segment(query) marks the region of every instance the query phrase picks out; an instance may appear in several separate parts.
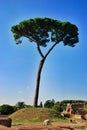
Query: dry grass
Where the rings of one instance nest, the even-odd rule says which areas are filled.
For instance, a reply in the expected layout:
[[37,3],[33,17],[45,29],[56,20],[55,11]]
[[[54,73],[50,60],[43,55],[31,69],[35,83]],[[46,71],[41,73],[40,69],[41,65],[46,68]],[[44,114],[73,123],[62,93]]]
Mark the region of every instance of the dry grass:
[[25,109],[21,109],[17,111],[11,115],[10,114],[10,118],[12,118],[12,124],[13,128],[17,128],[16,127],[20,128],[24,127],[26,128],[30,128],[28,129],[32,128],[32,130],[35,130],[35,128],[39,130],[38,126],[39,127],[42,128],[43,124],[42,123],[44,119],[51,119],[52,123],[51,127],[50,125],[49,127],[53,129],[53,128],[57,128],[61,127],[62,130],[63,126],[65,129],[66,127],[69,128],[67,127],[74,128],[76,129],[74,130],[84,130],[85,126],[85,122],[81,121],[82,122],[78,121],[77,123],[69,123],[69,119],[66,119],[58,118],[56,113],[55,111],[51,109],[35,108],[23,108]]
[[57,115],[55,111],[51,109],[37,108],[23,108],[25,109],[21,109],[17,111],[11,115],[9,116],[12,120],[14,126],[15,124],[24,125],[22,124],[26,125],[30,123],[29,122],[32,124],[36,124],[37,122],[41,122],[46,119],[51,119],[52,120],[57,117]]

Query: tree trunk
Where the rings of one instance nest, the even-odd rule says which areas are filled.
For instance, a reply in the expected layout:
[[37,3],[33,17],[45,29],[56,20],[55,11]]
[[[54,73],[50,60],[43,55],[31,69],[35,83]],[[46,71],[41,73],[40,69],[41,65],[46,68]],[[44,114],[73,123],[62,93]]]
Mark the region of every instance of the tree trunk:
[[42,59],[39,64],[38,72],[37,73],[36,86],[35,94],[34,101],[34,107],[37,107],[38,105],[38,100],[39,90],[40,84],[41,72],[43,67],[44,61],[45,63],[45,58],[42,58]]
[[36,87],[35,93],[34,102],[33,106],[36,107],[38,106],[38,100],[39,90],[40,84],[41,74],[44,63],[46,59],[49,54],[57,44],[59,42],[57,42],[54,44],[53,45],[44,56],[41,50],[40,51],[40,46],[38,44],[37,47],[38,51],[42,58],[39,64],[39,66],[37,74]]

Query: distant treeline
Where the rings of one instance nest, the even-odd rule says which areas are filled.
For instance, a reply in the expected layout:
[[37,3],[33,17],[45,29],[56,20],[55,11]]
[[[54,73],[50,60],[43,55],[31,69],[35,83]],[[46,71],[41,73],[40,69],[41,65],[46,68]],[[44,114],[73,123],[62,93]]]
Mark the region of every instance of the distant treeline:
[[[57,101],[56,103],[54,99],[50,100],[46,100],[46,101],[43,105],[43,102],[40,102],[39,106],[38,104],[38,107],[43,108],[49,108],[53,109],[59,114],[65,109],[67,105],[74,103],[86,103],[87,101],[85,100],[69,100]],[[17,104],[13,106],[12,106],[8,104],[4,104],[0,106],[0,115],[7,115],[11,114],[20,109],[28,107],[34,107],[30,105],[26,105],[25,102],[17,102]]]

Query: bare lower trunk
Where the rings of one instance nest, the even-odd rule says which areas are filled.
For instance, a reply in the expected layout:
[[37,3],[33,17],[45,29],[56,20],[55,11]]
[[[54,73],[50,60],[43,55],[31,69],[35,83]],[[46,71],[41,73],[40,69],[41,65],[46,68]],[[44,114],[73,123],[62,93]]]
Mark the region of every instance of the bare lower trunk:
[[36,85],[35,95],[34,100],[34,107],[37,107],[38,105],[38,97],[39,93],[40,81],[42,68],[45,61],[45,58],[44,58],[40,61],[39,66],[37,74]]
[[56,42],[48,51],[44,56],[41,50],[39,45],[37,45],[37,47],[38,51],[42,58],[39,64],[39,66],[37,74],[36,84],[36,88],[35,93],[34,102],[33,106],[36,107],[38,106],[38,99],[39,91],[40,83],[41,73],[44,63],[46,59],[49,54],[57,44],[59,42]]

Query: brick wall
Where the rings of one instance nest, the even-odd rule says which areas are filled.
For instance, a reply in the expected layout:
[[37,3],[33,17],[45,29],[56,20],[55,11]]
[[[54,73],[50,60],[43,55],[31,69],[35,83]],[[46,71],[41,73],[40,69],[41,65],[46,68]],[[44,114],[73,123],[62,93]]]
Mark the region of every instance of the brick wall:
[[0,125],[5,125],[3,126],[11,127],[12,120],[11,119],[11,118],[4,117],[0,117]]

